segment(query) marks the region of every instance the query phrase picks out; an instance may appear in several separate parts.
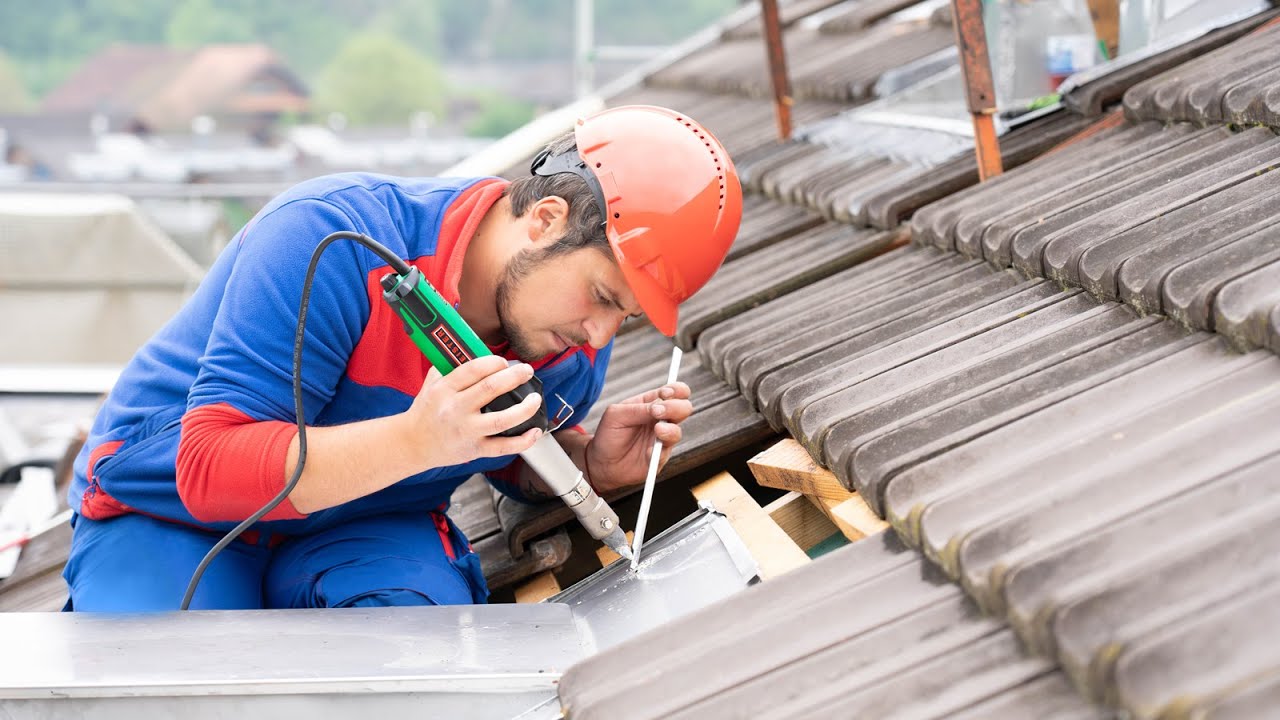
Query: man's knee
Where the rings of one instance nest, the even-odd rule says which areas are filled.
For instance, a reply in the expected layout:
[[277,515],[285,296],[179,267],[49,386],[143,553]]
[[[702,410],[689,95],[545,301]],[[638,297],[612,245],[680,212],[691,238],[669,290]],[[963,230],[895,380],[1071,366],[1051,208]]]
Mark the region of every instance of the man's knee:
[[323,607],[415,606],[471,604],[474,598],[469,586],[444,558],[438,563],[403,557],[385,557],[374,559],[349,562],[323,571],[315,584],[314,604]]

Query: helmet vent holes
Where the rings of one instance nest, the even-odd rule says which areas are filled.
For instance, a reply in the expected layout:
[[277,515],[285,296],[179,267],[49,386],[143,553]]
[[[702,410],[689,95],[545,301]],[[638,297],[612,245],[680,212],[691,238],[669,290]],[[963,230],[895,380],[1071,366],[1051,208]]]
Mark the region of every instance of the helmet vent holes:
[[723,164],[715,148],[710,141],[705,131],[681,116],[682,117],[676,117],[676,121],[681,123],[697,136],[708,150],[714,163],[717,172],[720,192],[719,199],[719,209],[723,211],[727,190],[724,177]]

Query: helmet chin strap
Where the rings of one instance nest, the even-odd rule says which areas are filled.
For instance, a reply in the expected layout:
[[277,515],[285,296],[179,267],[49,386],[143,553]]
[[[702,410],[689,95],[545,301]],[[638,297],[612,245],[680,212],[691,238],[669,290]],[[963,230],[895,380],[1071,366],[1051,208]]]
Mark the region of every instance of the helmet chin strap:
[[548,177],[558,174],[569,173],[579,176],[585,181],[593,196],[603,219],[601,225],[606,225],[608,217],[607,206],[602,188],[599,181],[587,165],[576,152],[567,152],[552,156],[549,150],[544,149],[536,156],[531,165],[531,174]]

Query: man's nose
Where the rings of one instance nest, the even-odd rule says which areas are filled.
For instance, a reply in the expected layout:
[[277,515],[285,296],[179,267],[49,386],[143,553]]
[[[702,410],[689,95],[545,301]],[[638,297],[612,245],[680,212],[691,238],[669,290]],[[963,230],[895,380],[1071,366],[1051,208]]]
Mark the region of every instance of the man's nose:
[[583,324],[583,328],[587,336],[589,344],[597,350],[602,349],[610,342],[616,333],[625,317],[621,312],[615,311],[611,312],[606,311],[590,316]]

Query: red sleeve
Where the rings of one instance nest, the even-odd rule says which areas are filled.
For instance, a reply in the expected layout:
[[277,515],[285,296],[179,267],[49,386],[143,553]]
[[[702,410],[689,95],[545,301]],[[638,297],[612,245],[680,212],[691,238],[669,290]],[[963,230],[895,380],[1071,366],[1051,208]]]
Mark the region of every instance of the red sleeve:
[[[294,424],[282,421],[256,421],[225,402],[193,408],[184,415],[176,462],[178,493],[187,510],[200,522],[237,521],[245,519],[277,495],[285,483],[284,473],[289,446],[298,429]],[[305,519],[287,498],[262,520]]]

